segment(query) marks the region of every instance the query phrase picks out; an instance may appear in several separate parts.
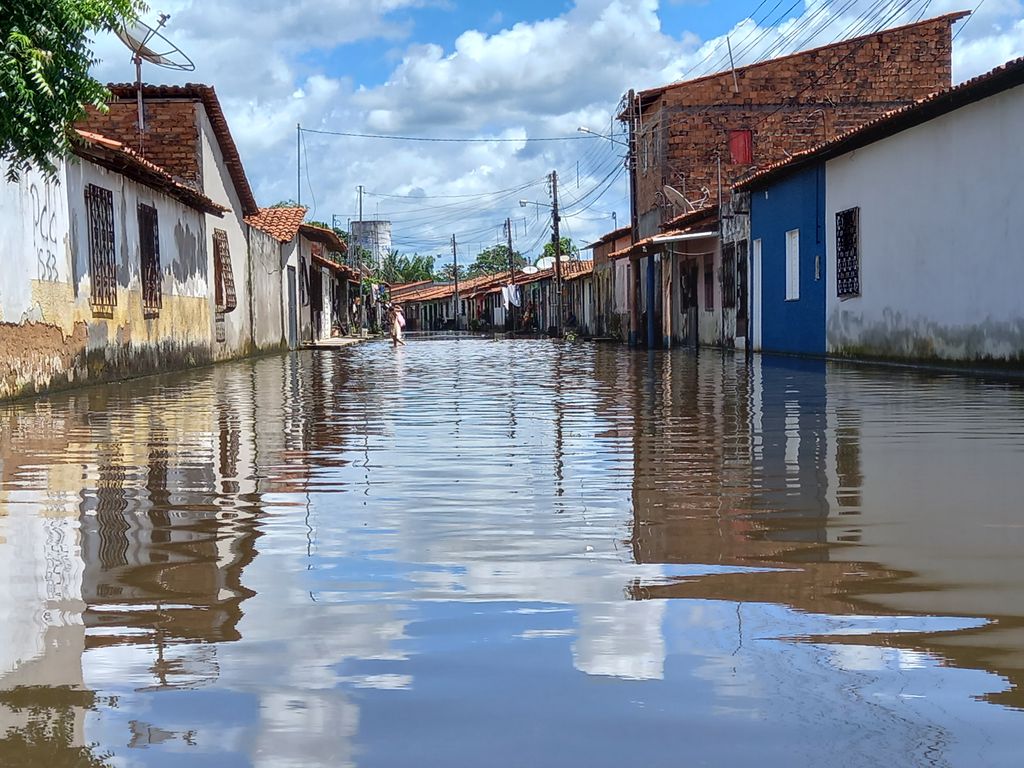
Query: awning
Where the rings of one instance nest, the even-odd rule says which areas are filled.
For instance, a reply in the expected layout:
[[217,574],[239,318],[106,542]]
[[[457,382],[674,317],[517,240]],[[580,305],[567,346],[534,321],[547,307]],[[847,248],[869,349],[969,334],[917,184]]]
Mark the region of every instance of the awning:
[[657,253],[663,250],[665,246],[673,243],[717,237],[718,231],[690,232],[673,231],[646,238],[633,245],[610,254],[609,259],[632,258],[638,258],[648,253]]

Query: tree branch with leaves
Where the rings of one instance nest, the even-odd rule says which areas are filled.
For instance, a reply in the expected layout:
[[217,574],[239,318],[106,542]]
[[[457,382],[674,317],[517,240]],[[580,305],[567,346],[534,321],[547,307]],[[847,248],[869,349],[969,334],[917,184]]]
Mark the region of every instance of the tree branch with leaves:
[[12,181],[34,166],[50,176],[57,172],[56,162],[70,151],[73,124],[85,116],[85,106],[91,106],[103,110],[110,95],[106,88],[90,75],[90,69],[97,61],[92,50],[92,35],[101,31],[115,29],[126,21],[134,20],[145,7],[141,0],[3,0],[0,4],[0,159],[8,164],[7,178]]

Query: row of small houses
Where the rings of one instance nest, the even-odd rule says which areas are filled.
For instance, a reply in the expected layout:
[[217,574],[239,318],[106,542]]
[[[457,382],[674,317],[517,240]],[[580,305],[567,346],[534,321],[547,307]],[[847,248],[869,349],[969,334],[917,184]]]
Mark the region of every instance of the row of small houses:
[[[403,306],[407,320],[407,329],[411,331],[475,330],[513,330],[526,333],[551,334],[557,329],[558,285],[555,266],[526,273],[520,270],[500,272],[461,280],[459,284],[426,281],[391,287],[390,301]],[[592,260],[567,260],[561,264],[563,324],[566,329],[588,333],[592,320],[591,290],[594,264]],[[510,297],[507,290],[510,286],[515,289],[514,298]]]
[[260,208],[255,200],[215,91],[204,85],[144,86],[144,129],[140,133],[135,85],[113,85],[108,113],[93,111],[76,127],[73,153],[51,177],[30,169],[15,182],[0,182],[0,245],[4,256],[0,279],[0,399],[230,359],[262,351],[293,348],[349,329],[359,296],[360,274],[344,263],[346,246],[333,231],[304,223],[305,208]]
[[[933,363],[1020,365],[1024,360],[1024,152],[1019,141],[1024,119],[1024,58],[953,87],[951,83],[952,26],[967,13],[954,13],[726,72],[629,95],[621,115],[630,136],[632,226],[613,231],[588,247],[594,255],[584,274],[566,282],[567,312],[585,335],[616,338],[647,348],[719,347],[780,353]],[[451,318],[451,288],[434,288],[410,297],[416,321],[428,325]],[[497,283],[470,281],[464,289],[461,313],[474,317],[473,297],[501,293]],[[553,310],[549,290],[537,304],[549,319]],[[551,275],[537,275],[532,280],[549,286]]]

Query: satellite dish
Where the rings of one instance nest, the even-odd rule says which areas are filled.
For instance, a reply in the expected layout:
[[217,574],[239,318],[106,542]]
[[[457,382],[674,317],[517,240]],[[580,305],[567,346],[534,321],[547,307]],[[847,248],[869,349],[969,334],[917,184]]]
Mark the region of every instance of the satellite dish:
[[523,274],[530,275],[537,274],[540,270],[538,267],[529,265],[522,268],[521,271]]
[[553,267],[555,263],[555,259],[552,257],[541,257],[536,263],[536,268],[539,270],[548,269]]
[[132,60],[136,67],[136,79],[138,106],[138,121],[141,152],[144,132],[143,86],[141,69],[143,60],[164,68],[179,71],[193,71],[195,66],[191,59],[159,31],[171,17],[167,14],[160,14],[156,27],[152,27],[140,20],[123,24],[115,30],[118,37],[133,53]]
[[676,208],[685,211],[690,211],[695,210],[693,205],[677,190],[669,185],[664,185],[663,190],[666,197],[672,204]]

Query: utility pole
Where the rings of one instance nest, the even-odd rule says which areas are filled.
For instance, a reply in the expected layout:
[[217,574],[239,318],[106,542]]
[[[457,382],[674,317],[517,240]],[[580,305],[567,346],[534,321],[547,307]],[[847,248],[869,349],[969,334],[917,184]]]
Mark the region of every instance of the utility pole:
[[458,268],[456,235],[452,234],[452,243],[453,265],[454,287],[454,328],[457,332],[459,328],[460,305]]
[[356,261],[360,279],[360,311],[361,317],[360,321],[361,329],[367,329],[368,315],[366,305],[367,302],[364,288],[365,282],[364,278],[362,250],[360,246],[360,241],[364,230],[362,222],[363,185],[358,185],[358,211],[359,215],[356,228],[360,234],[349,239],[355,241],[349,245],[355,249]]
[[297,122],[297,194],[296,203],[301,206],[301,124]]
[[[512,236],[512,223],[510,218],[507,218],[505,223],[507,239],[510,279],[509,277],[510,285],[514,290],[515,282],[515,265]],[[509,324],[510,330],[514,333],[516,329],[515,318],[515,306],[511,301],[512,295],[510,290],[509,301]]]
[[553,231],[553,241],[555,256],[555,269],[557,308],[556,317],[556,335],[561,339],[563,330],[562,275],[560,240],[560,229],[559,225],[560,219],[558,203],[558,185],[557,171],[552,171],[550,178],[551,180],[553,202],[552,209]]

